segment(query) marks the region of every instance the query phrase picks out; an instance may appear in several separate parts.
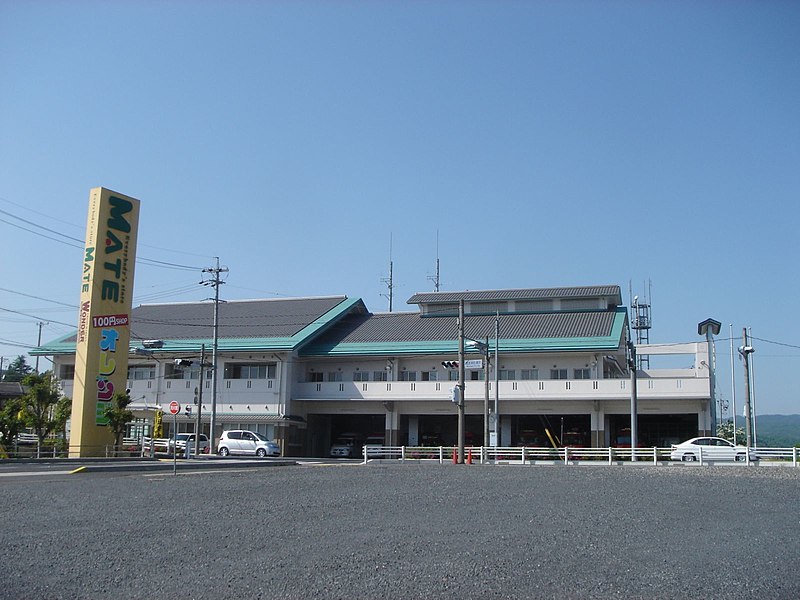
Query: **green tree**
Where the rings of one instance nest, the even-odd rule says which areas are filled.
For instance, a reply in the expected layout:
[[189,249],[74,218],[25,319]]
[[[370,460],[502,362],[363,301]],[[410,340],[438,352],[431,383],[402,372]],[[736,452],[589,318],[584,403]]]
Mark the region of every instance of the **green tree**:
[[72,405],[72,399],[63,395],[56,404],[53,414],[53,419],[55,423],[55,429],[62,437],[64,443],[66,443],[67,438],[66,431],[66,424],[71,415]]
[[29,374],[23,378],[22,383],[26,390],[22,397],[26,424],[34,430],[39,440],[40,444],[44,444],[44,439],[57,428],[58,424],[54,416],[54,409],[60,398],[60,393],[57,386],[57,382],[52,373],[49,371],[42,374]]
[[134,420],[135,417],[131,411],[126,408],[133,402],[128,394],[119,392],[113,395],[110,405],[104,411],[104,416],[108,421],[108,425],[114,434],[116,446],[120,446],[122,438],[127,428],[127,424]]
[[28,365],[24,356],[20,355],[10,362],[8,367],[4,372],[2,380],[8,382],[21,382],[27,375],[31,374],[33,370],[31,366]]
[[11,442],[25,425],[22,415],[23,403],[21,398],[13,398],[5,402],[0,409],[0,455],[4,455],[3,448],[7,448]]
[[[733,431],[734,426],[732,420],[727,420],[717,423],[717,436],[732,442],[734,441]],[[746,439],[744,428],[740,427],[736,429],[736,443],[743,445]]]

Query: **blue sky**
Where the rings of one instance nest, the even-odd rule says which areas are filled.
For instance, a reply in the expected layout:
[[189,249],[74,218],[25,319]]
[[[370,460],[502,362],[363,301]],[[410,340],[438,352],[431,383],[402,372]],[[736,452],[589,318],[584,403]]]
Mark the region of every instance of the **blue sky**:
[[[724,323],[717,345],[719,392],[730,401],[729,324],[738,338],[744,326],[752,328],[759,413],[799,413],[797,387],[790,375],[800,364],[800,325],[795,311],[800,288],[794,269],[800,211],[800,4],[793,2],[188,2],[5,2],[0,6],[0,245],[3,275],[0,296],[0,356],[13,357],[35,344],[40,320],[45,341],[63,334],[76,319],[81,261],[82,240],[90,187],[104,186],[142,200],[138,256],[190,267],[211,266],[215,255],[231,270],[221,295],[227,299],[340,294],[362,297],[372,311],[384,311],[391,238],[395,310],[405,310],[412,293],[432,290],[438,241],[442,290],[617,284],[641,296],[652,281],[653,342],[697,341],[696,324],[710,316]],[[134,302],[200,300],[209,296],[198,271],[138,264]],[[742,371],[736,359],[737,405],[743,397]]]

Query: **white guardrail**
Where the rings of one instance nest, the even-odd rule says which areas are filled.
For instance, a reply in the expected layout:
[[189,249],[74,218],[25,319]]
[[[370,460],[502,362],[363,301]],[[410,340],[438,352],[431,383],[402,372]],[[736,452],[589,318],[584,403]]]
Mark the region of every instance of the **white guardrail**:
[[[749,450],[744,461],[721,460],[705,457],[700,446],[698,460],[690,462],[675,461],[671,459],[672,448],[564,448],[528,447],[466,447],[464,451],[465,462],[471,464],[563,464],[567,465],[592,464],[623,465],[628,464],[654,465],[676,463],[699,466],[726,463],[740,465],[785,466],[798,467],[800,448],[754,448]],[[426,447],[420,446],[381,446],[369,445],[362,448],[363,464],[376,460],[415,461],[456,462],[457,447],[451,446]]]

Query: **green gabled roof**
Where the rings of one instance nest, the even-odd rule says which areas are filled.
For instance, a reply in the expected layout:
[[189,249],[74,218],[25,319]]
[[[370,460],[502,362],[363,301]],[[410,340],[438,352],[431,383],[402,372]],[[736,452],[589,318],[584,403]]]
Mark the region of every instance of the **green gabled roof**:
[[[301,356],[386,356],[428,354],[453,354],[458,352],[457,327],[454,319],[446,317],[436,318],[424,317],[417,313],[385,313],[374,315],[357,315],[343,320],[337,327],[317,339],[301,351]],[[507,353],[576,351],[608,351],[618,349],[623,340],[628,311],[623,306],[609,311],[584,311],[501,315],[500,320],[500,352]],[[490,345],[494,345],[495,316],[470,316],[465,319],[465,337],[477,340],[490,339]]]
[[[365,313],[366,309],[359,298],[349,299],[342,296],[337,297],[247,301],[233,301],[220,304],[218,351],[292,351],[301,348],[312,339],[322,333],[348,313]],[[163,340],[162,352],[197,352],[204,343],[207,349],[213,345],[213,306],[206,303],[181,303],[164,305],[148,305],[135,308],[131,316],[131,347],[141,347],[143,340]],[[35,350],[36,355],[75,354],[76,333],[72,332]]]

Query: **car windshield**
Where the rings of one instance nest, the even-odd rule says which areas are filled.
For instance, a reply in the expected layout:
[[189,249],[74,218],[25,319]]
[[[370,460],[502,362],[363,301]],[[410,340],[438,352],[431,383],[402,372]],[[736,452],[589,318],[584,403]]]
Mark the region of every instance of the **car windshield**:
[[178,434],[177,437],[178,440],[182,440],[183,441],[187,440],[190,436],[192,434]]
[[253,433],[258,440],[267,442],[269,439],[260,433],[254,432]]

